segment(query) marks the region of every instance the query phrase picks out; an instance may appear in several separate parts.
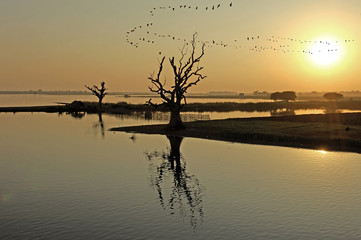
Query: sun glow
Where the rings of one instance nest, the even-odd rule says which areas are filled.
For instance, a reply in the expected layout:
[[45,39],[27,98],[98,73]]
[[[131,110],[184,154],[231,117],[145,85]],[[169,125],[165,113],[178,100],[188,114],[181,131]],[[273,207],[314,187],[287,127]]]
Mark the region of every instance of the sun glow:
[[323,68],[328,68],[334,66],[342,61],[344,53],[344,50],[342,46],[338,40],[334,40],[333,38],[320,38],[318,39],[313,41],[308,52],[310,57],[311,62],[316,65]]

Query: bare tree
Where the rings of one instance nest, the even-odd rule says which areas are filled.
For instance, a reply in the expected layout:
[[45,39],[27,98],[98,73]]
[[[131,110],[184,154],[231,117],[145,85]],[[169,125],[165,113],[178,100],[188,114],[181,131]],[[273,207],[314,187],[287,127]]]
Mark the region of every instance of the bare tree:
[[[189,55],[188,53],[188,49],[185,44],[182,49],[180,49],[181,56],[177,64],[174,57],[170,58],[169,60],[174,76],[174,84],[167,89],[165,87],[166,82],[161,82],[160,78],[162,73],[165,55],[160,62],[158,73],[155,75],[154,73],[148,78],[152,84],[149,88],[151,92],[157,93],[161,98],[163,103],[161,105],[167,108],[171,113],[170,121],[168,125],[168,129],[183,129],[185,127],[180,116],[181,109],[186,102],[186,94],[189,88],[195,85],[202,79],[207,78],[199,72],[204,68],[198,65],[204,54],[205,43],[202,43],[201,51],[197,57],[196,54],[196,41],[197,33],[195,33],[190,43],[191,47]],[[154,105],[150,99],[148,103]]]
[[107,88],[105,88],[105,83],[104,81],[99,85],[101,85],[100,88],[98,86],[94,85],[92,86],[94,87],[90,87],[86,85],[84,86],[93,93],[93,95],[97,96],[98,97],[99,109],[103,108],[102,107],[102,102],[103,98],[109,93],[106,92]]

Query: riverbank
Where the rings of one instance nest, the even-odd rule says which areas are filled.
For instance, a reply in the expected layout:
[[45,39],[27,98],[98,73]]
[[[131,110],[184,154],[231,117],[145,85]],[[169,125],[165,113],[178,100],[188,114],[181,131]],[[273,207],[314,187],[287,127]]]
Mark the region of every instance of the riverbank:
[[[234,111],[255,112],[270,112],[274,115],[283,114],[293,115],[295,110],[323,109],[327,113],[337,112],[340,108],[342,110],[361,111],[361,101],[347,100],[342,101],[310,101],[288,102],[274,102],[242,103],[228,102],[206,103],[192,103],[184,105],[181,112],[229,112]],[[11,107],[0,107],[0,112],[83,112],[92,113],[99,112],[98,103],[94,102],[85,102],[75,101],[72,103],[59,103],[58,105],[46,106]],[[124,102],[120,102],[118,103],[104,103],[100,112],[112,114],[125,114],[135,112],[165,111],[166,109],[144,104],[132,104]]]
[[150,125],[129,127],[113,128],[109,130],[114,131],[120,131],[134,133],[168,135],[216,140],[255,144],[282,146],[331,151],[343,151],[361,153],[361,113],[346,113],[342,114],[324,114],[320,115],[314,114],[309,115],[274,117],[252,118],[200,121],[185,123],[186,129],[174,131],[165,131],[166,125]]

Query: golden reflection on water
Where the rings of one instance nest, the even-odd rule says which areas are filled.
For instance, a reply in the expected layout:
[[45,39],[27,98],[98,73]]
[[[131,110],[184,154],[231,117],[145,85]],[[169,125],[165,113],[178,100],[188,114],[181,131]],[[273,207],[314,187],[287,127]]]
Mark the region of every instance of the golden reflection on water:
[[324,155],[328,153],[326,150],[317,150],[316,152],[320,153]]

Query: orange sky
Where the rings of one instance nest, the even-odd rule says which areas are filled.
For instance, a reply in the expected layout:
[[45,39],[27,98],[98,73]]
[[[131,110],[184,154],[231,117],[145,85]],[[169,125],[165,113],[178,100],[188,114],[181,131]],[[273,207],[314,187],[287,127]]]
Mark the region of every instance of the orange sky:
[[[314,1],[287,1],[279,0],[233,1],[232,7],[228,6],[232,1],[148,1],[120,0],[122,1],[68,0],[49,1],[43,0],[25,0],[21,1],[3,0],[0,3],[0,90],[27,90],[32,89],[55,90],[85,90],[84,84],[97,84],[101,81],[105,81],[111,91],[147,91],[147,77],[154,71],[161,56],[179,56],[178,50],[183,44],[184,39],[190,40],[193,33],[198,31],[198,40],[226,44],[226,47],[209,43],[203,60],[204,72],[208,77],[191,90],[195,92],[222,91],[250,92],[256,90],[277,91],[286,90],[307,91],[318,90],[322,91],[361,90],[360,82],[358,78],[361,74],[358,60],[361,56],[361,1],[334,1],[330,0]],[[340,53],[331,65],[323,65],[322,61],[335,57],[326,52],[337,48]],[[313,46],[320,41],[330,44],[321,49]],[[136,27],[135,31],[127,36],[127,32]],[[167,73],[168,83],[172,75]],[[324,53],[320,58],[317,53]]]

